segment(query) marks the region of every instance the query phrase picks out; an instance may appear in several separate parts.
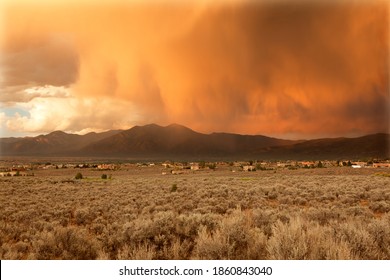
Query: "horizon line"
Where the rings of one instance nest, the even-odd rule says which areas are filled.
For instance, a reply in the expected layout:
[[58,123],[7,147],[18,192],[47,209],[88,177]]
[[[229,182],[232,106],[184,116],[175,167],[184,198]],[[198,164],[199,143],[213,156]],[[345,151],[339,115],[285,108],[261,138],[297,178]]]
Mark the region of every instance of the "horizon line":
[[370,133],[362,134],[358,134],[354,136],[344,136],[346,135],[338,136],[322,136],[310,138],[296,138],[286,137],[288,138],[273,135],[261,134],[251,134],[239,133],[224,131],[201,132],[193,129],[187,126],[174,122],[167,125],[163,125],[155,123],[150,123],[142,125],[135,125],[131,127],[123,129],[115,129],[101,130],[91,131],[84,133],[69,131],[59,130],[55,130],[48,132],[40,132],[35,135],[15,136],[2,136],[0,133],[0,139],[13,138],[32,138],[42,136],[46,136],[56,132],[60,132],[71,135],[76,135],[83,136],[87,135],[91,133],[103,133],[113,131],[119,131],[118,133],[132,129],[138,127],[157,126],[163,128],[167,128],[171,126],[179,126],[193,131],[196,133],[208,135],[215,134],[229,134],[247,136],[262,136],[279,139],[285,140],[302,141],[314,140],[325,139],[352,138],[358,138],[367,136],[371,135],[382,134],[390,135],[390,131],[386,132],[381,131]]

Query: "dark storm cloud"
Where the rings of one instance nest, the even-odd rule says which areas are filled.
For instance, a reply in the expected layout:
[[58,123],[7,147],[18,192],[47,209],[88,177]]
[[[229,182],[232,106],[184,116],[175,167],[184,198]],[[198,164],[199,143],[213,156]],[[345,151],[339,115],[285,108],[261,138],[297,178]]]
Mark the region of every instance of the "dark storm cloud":
[[2,85],[3,89],[7,87],[11,90],[16,87],[25,86],[25,87],[50,85],[57,86],[68,86],[77,81],[79,61],[77,51],[70,41],[66,37],[62,37],[58,35],[52,36],[45,34],[45,36],[34,38],[16,38],[10,41],[3,47],[1,60],[2,76]]
[[[185,35],[177,44],[178,51],[190,67],[189,76],[197,83],[209,83],[214,90],[214,94],[204,91],[196,95],[197,100],[206,100],[212,104],[221,104],[221,95],[225,96],[224,111],[233,112],[225,118],[231,122],[238,108],[242,108],[241,114],[237,114],[237,122],[241,121],[245,115],[266,114],[271,111],[269,121],[302,121],[293,125],[305,131],[305,126],[314,133],[321,133],[322,125],[312,125],[325,119],[348,130],[348,119],[359,113],[359,119],[367,121],[367,127],[361,129],[362,134],[370,125],[370,131],[388,131],[389,122],[387,118],[389,110],[388,11],[386,4],[382,2],[369,3],[347,2],[276,2],[268,1],[263,3],[251,2],[241,5],[212,7],[207,11],[190,32]],[[217,116],[222,112],[213,106],[208,107],[202,106],[204,116]],[[220,82],[227,79],[226,83],[238,89],[236,99]],[[257,125],[260,131],[264,128],[269,131],[269,125]],[[240,106],[240,104],[253,104],[250,106]],[[384,104],[377,111],[379,103]],[[257,126],[252,124],[252,130]],[[329,133],[333,128],[328,127]],[[338,132],[340,128],[334,127]]]

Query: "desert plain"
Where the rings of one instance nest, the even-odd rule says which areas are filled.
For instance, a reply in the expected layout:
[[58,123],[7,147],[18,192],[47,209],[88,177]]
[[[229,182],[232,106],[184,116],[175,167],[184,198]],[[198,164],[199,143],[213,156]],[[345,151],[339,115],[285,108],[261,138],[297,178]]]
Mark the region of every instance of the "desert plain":
[[0,259],[221,259],[364,259],[390,259],[390,168],[353,168],[349,166],[314,168],[277,168],[247,172],[231,163],[216,163],[208,167],[197,170],[185,169],[179,172],[168,164],[117,164],[114,169],[102,170],[95,167],[35,169],[26,176],[10,176],[0,177]]

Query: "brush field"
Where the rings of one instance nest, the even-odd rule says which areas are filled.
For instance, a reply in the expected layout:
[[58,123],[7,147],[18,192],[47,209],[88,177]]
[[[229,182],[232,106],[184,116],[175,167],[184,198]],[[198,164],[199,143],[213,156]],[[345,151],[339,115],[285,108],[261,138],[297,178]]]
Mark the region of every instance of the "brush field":
[[[245,172],[231,172],[228,168],[190,172],[178,175],[162,175],[164,167],[154,166],[107,171],[66,169],[36,171],[34,177],[0,177],[0,259],[286,259],[390,259],[390,169],[353,169],[349,167]],[[82,172],[83,179],[75,180],[75,174]],[[102,179],[102,174],[108,174],[107,179]]]

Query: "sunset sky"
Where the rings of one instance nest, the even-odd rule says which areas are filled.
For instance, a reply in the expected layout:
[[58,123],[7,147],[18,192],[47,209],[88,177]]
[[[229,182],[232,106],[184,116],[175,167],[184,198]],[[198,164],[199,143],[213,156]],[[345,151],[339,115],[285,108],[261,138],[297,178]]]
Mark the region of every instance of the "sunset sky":
[[289,139],[349,136],[357,136],[379,132],[389,132],[390,100],[389,79],[389,1],[334,1],[182,1],[127,1],[27,1],[3,0],[0,7],[0,137],[36,135],[57,130],[75,133],[130,128],[135,125],[179,123],[200,132],[230,132],[244,134],[259,134]]

